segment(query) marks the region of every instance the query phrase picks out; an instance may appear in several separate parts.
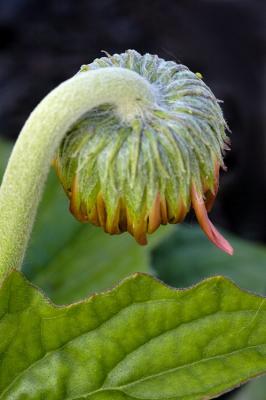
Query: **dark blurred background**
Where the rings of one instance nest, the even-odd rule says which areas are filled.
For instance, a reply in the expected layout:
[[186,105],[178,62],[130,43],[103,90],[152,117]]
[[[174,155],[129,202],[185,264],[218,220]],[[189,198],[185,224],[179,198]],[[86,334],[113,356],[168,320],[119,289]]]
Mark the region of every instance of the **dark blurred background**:
[[266,243],[266,112],[265,108],[266,92],[266,31],[264,19],[266,9],[264,0],[146,0],[47,0],[42,2],[35,0],[0,0],[0,135],[14,140],[32,109],[52,88],[78,71],[80,66],[102,55],[101,50],[116,54],[131,47],[142,53],[148,52],[157,54],[163,58],[185,64],[194,72],[201,72],[205,81],[212,89],[217,97],[224,101],[222,105],[225,117],[231,130],[231,150],[226,157],[228,172],[222,174],[220,191],[212,215],[212,220],[238,236],[259,243]]
[[88,63],[100,56],[102,48],[111,53],[133,48],[143,53],[148,52],[157,54],[164,58],[185,64],[195,72],[201,72],[206,83],[211,87],[218,98],[224,101],[223,108],[226,119],[232,132],[231,137],[232,149],[225,159],[229,171],[221,177],[221,188],[212,217],[215,222],[244,238],[266,243],[266,161],[265,84],[265,48],[266,36],[264,18],[266,9],[264,0],[155,0],[151,1],[135,0],[95,0],[91,1],[49,0],[42,2],[35,0],[1,0],[0,19],[0,134],[15,139],[25,120],[34,107],[54,86],[76,73],[81,64]]

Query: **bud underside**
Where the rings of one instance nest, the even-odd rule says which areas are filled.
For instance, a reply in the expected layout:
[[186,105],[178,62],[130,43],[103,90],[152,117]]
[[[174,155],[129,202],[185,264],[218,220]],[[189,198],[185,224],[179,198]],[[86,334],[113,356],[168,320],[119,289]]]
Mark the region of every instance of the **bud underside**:
[[144,104],[136,97],[136,108],[140,112],[124,117],[113,104],[104,104],[90,111],[68,131],[57,152],[54,162],[58,176],[70,200],[70,209],[78,220],[101,226],[110,234],[117,234],[127,231],[132,234],[140,244],[147,244],[146,235],[153,232],[162,224],[181,222],[189,211],[192,203],[200,224],[207,235],[217,246],[232,254],[230,246],[218,233],[208,219],[206,210],[210,209],[218,189],[219,168],[223,165],[222,155],[228,141],[225,131],[226,126],[219,104],[211,91],[197,74],[192,73],[187,67],[173,62],[167,62],[154,55],[147,54],[143,56],[131,49],[122,54],[103,57],[86,66],[82,66],[80,73],[88,73],[92,70],[110,67],[129,69],[138,73],[148,81],[154,93],[154,101]]

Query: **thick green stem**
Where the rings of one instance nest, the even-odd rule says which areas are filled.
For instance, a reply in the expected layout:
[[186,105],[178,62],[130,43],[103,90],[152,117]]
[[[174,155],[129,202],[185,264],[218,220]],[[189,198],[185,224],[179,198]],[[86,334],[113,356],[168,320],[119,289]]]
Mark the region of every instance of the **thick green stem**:
[[11,268],[20,268],[22,264],[40,199],[54,153],[68,129],[89,110],[102,104],[113,104],[122,120],[128,120],[149,110],[149,105],[155,101],[153,90],[147,81],[135,72],[126,69],[110,67],[81,73],[63,83],[51,92],[36,108],[25,123],[11,155],[3,180],[0,191],[0,278]]

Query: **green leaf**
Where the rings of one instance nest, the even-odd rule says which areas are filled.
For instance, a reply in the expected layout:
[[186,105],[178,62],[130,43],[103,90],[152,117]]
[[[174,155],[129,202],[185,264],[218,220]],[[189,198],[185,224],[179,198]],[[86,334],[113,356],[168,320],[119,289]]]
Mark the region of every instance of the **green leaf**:
[[[85,297],[90,292],[102,290],[114,284],[136,270],[143,272],[148,272],[150,263],[150,251],[157,242],[171,231],[171,227],[160,228],[156,234],[149,237],[149,246],[142,247],[136,243],[134,239],[127,234],[112,237],[99,228],[77,222],[68,210],[68,201],[55,174],[51,171],[45,190],[43,199],[38,214],[31,241],[22,270],[29,279],[43,289],[50,298],[58,304],[69,303]],[[6,141],[0,140],[0,178],[3,173],[12,145]]]
[[225,236],[234,247],[234,256],[230,257],[219,250],[208,241],[202,232],[199,227],[182,224],[175,231],[172,235],[165,240],[152,251],[152,266],[157,276],[165,282],[173,286],[182,287],[190,286],[207,277],[217,274],[221,274],[230,278],[241,287],[262,294],[266,294],[266,247],[242,240],[233,235],[226,232]]
[[0,138],[0,181],[1,183],[1,178],[4,172],[7,161],[11,150],[11,144],[5,140],[4,140]]
[[135,274],[125,280],[115,288],[104,293],[95,295],[82,302],[69,306],[59,307],[52,304],[18,272],[14,271],[6,278],[0,291],[0,400],[40,400],[76,400],[80,399],[95,400],[119,400],[146,399],[189,400],[210,399],[249,379],[266,371],[266,302],[264,298],[242,291],[230,281],[221,277],[211,278],[188,290],[175,290],[144,274]]
[[[226,231],[225,236],[233,246],[235,250],[234,257],[229,257],[221,252],[208,242],[199,227],[186,225],[182,224],[176,228],[170,237],[160,243],[152,252],[152,265],[158,277],[173,286],[182,287],[190,286],[207,277],[217,274],[222,274],[231,278],[241,287],[262,294],[266,294],[266,250],[265,246],[260,245],[240,239]],[[233,400],[261,400],[265,398],[266,384],[266,377],[261,377],[247,385],[238,392],[229,397]]]

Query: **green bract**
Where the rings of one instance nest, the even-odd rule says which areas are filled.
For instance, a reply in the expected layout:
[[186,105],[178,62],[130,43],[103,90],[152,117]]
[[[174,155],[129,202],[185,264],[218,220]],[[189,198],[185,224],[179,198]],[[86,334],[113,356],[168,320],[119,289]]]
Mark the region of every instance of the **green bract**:
[[221,277],[211,278],[188,290],[177,290],[169,288],[147,275],[135,274],[122,282],[115,289],[93,296],[82,302],[66,307],[56,307],[50,303],[16,271],[12,271],[4,282],[0,292],[0,400],[84,400],[198,400],[209,399],[266,371],[266,299],[242,291],[229,281]]
[[217,192],[219,169],[223,164],[222,155],[227,139],[223,115],[215,96],[198,75],[193,73],[186,67],[149,54],[142,56],[135,51],[129,50],[123,54],[99,58],[87,66],[81,68],[80,74],[104,68],[117,67],[131,70],[142,76],[149,84],[154,100],[146,103],[136,97],[133,111],[123,114],[119,108],[109,104],[105,104],[95,108],[88,113],[67,132],[56,155],[54,163],[64,188],[70,199],[72,212],[79,220],[101,226],[109,233],[114,234],[129,231],[141,245],[146,243],[146,234],[154,232],[161,224],[181,222],[189,210],[192,202],[200,223],[207,234],[217,245],[230,253],[229,245],[215,232],[208,219],[205,208],[209,209]]

